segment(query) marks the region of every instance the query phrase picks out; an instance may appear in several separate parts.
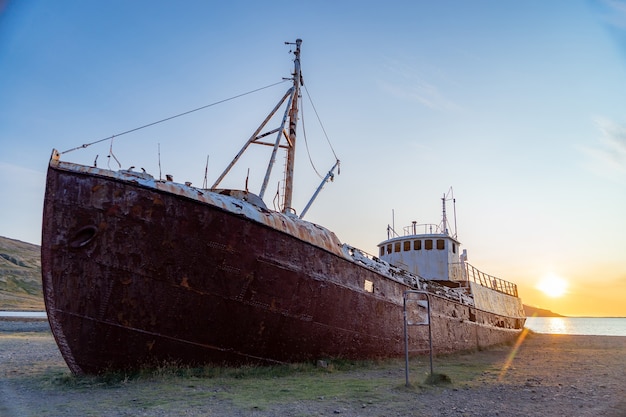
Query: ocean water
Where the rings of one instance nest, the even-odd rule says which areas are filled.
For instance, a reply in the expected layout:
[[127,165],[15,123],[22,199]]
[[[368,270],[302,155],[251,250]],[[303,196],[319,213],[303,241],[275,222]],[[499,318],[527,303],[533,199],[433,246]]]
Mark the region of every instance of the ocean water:
[[46,312],[19,311],[0,311],[0,317],[13,318],[35,318],[44,319],[47,317]]
[[626,336],[626,318],[598,318],[576,317],[529,317],[526,322],[525,326],[536,333],[584,335]]
[[[526,322],[525,327],[537,333],[580,335],[595,335],[618,336],[626,336],[626,318],[598,318],[576,317],[529,317]],[[0,318],[4,317],[11,318],[46,318],[46,312],[30,312],[0,311]]]

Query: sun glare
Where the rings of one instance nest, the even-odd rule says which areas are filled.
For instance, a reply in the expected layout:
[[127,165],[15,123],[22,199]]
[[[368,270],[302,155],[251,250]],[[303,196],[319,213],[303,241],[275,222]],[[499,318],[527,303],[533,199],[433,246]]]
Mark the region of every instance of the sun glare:
[[566,293],[568,285],[567,281],[557,275],[551,274],[544,277],[541,282],[537,285],[537,289],[541,291],[546,295],[553,298],[561,297]]

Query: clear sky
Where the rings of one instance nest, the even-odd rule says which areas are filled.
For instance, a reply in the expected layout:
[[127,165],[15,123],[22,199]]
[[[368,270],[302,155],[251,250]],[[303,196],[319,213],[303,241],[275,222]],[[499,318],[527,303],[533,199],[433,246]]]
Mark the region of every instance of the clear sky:
[[[190,1],[120,0],[0,1],[0,235],[39,244],[45,173],[52,148],[65,150],[280,81],[291,73],[292,61],[284,42],[302,38],[302,65],[305,84],[341,164],[341,173],[322,193],[306,218],[333,230],[341,240],[371,253],[386,236],[386,224],[439,223],[441,195],[454,186],[459,237],[474,267],[518,284],[524,303],[570,315],[626,316],[626,3],[622,1],[465,1]],[[202,184],[207,155],[209,159],[209,181],[216,178],[288,86],[282,85],[113,140],[63,155],[64,160],[92,165],[97,154],[100,167],[106,166],[110,149],[124,167],[144,167],[158,178],[159,149],[163,173],[173,174],[176,181]],[[317,170],[324,174],[335,161],[310,106],[304,110],[308,144]],[[300,142],[294,205],[301,210],[320,181],[313,171],[304,145]],[[568,284],[562,297],[548,297],[539,287],[555,276]],[[252,159],[243,165],[253,179],[262,174],[266,164]],[[246,172],[235,173],[230,185],[242,188]]]

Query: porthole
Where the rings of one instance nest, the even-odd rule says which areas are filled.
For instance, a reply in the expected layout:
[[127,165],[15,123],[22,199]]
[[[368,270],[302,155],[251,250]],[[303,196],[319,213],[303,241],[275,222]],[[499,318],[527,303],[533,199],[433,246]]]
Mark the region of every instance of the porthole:
[[69,242],[69,246],[72,248],[81,248],[89,244],[93,240],[97,233],[97,227],[92,225],[86,226],[77,231]]

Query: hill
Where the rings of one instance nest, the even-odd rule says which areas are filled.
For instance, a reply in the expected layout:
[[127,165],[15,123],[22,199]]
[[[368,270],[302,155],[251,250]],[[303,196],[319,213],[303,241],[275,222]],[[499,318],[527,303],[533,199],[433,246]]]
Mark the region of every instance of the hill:
[[526,305],[523,305],[525,312],[527,317],[566,317],[564,316],[546,309],[542,309]]
[[0,310],[31,310],[44,311],[44,304],[42,290],[41,273],[40,246],[0,236]]

